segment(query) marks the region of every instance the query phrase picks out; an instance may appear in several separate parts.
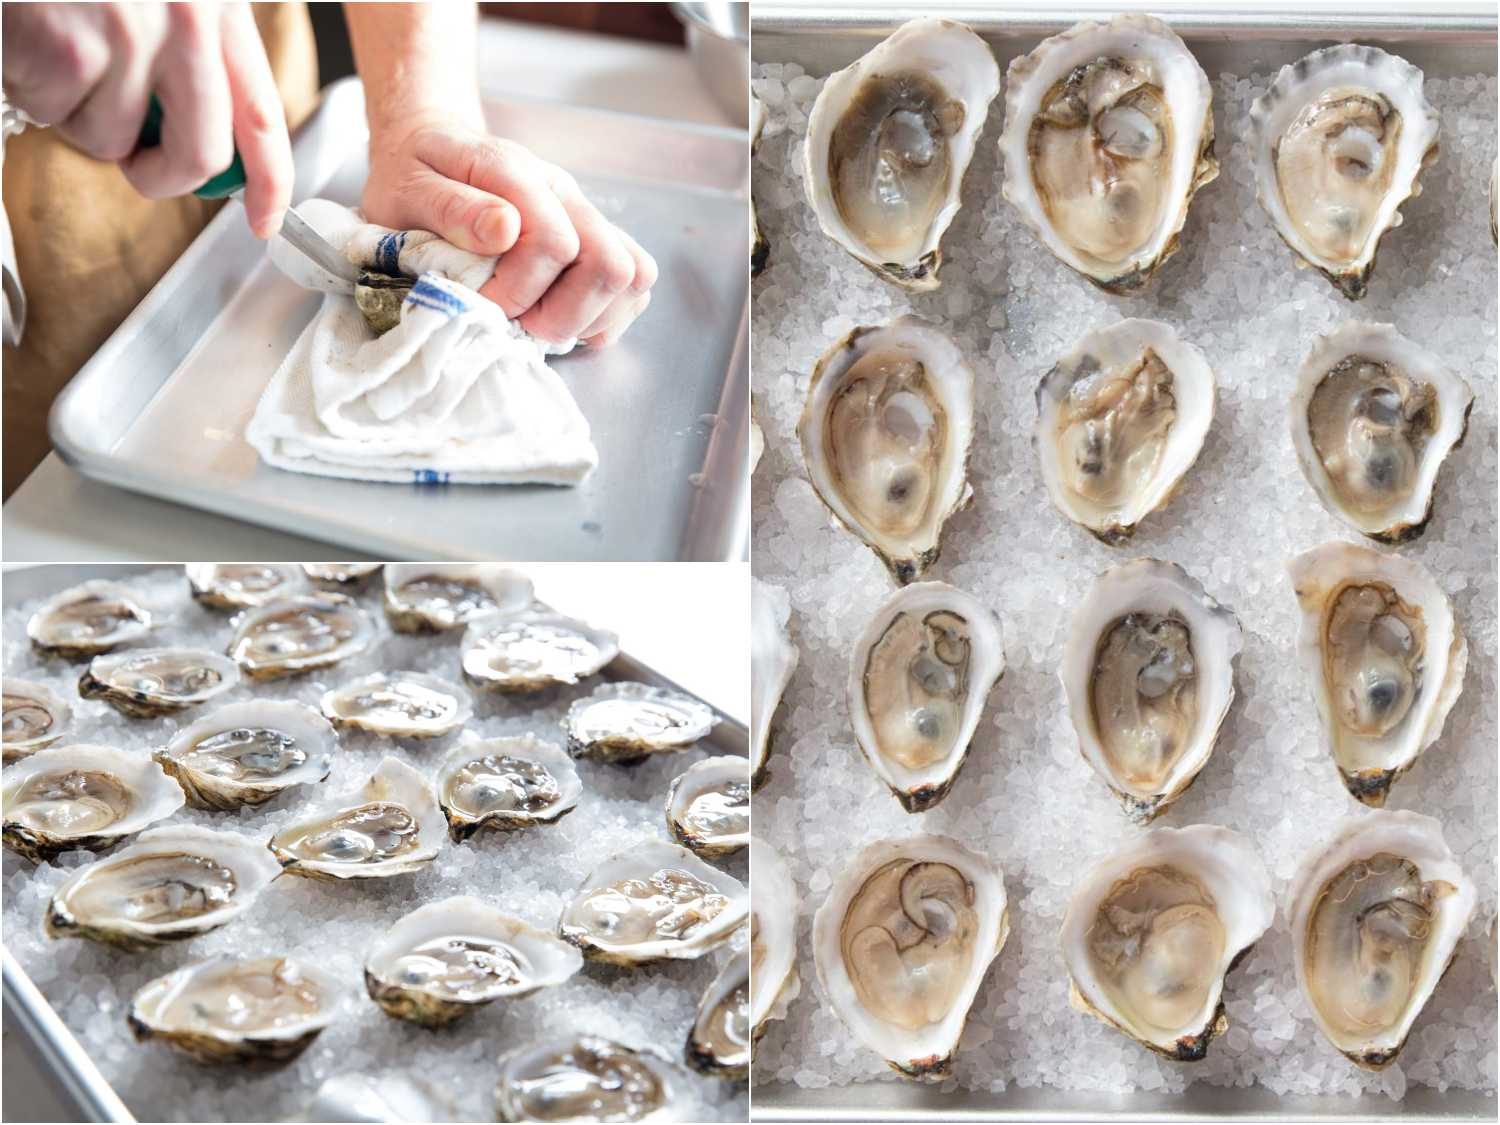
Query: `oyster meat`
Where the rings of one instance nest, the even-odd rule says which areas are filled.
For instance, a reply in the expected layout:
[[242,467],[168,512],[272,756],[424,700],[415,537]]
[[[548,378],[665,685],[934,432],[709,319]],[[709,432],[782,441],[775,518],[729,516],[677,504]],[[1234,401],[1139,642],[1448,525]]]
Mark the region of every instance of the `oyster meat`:
[[449,751],[443,760],[436,777],[437,795],[454,842],[462,842],[484,828],[508,831],[556,822],[575,808],[583,786],[571,759],[560,747],[528,734],[484,740],[468,738]]
[[534,589],[530,580],[518,572],[491,564],[392,564],[385,566],[384,608],[392,628],[401,633],[439,632],[462,627],[479,617],[493,613],[511,613],[531,607]]
[[950,20],[923,18],[905,24],[852,65],[828,77],[811,110],[805,147],[805,178],[811,206],[824,232],[880,277],[917,292],[936,288],[941,260],[940,241],[961,206],[961,183],[999,85],[999,70],[989,46],[966,26]]
[[460,728],[472,719],[472,699],[467,690],[440,678],[413,671],[375,673],[326,692],[322,697],[320,706],[325,717],[338,727],[346,726],[389,737],[423,739],[445,736]]
[[1420,1013],[1448,967],[1475,908],[1476,890],[1446,845],[1439,822],[1418,813],[1381,810],[1346,822],[1322,851],[1307,860],[1291,882],[1289,910],[1296,977],[1321,1032],[1345,1056],[1364,1069],[1378,1070],[1395,1061]]
[[703,858],[717,858],[739,851],[749,843],[750,785],[748,761],[733,754],[700,760],[674,779],[669,789],[666,806],[667,826],[674,839]]
[[1244,640],[1235,615],[1208,596],[1199,583],[1174,564],[1142,557],[1109,569],[1099,578],[1073,616],[1059,669],[1069,714],[1085,759],[1118,796],[1128,817],[1144,825],[1171,805],[1191,784],[1208,761],[1234,698],[1233,665]]
[[752,789],[759,788],[768,777],[768,764],[771,748],[771,727],[783,694],[799,661],[799,651],[789,637],[790,600],[785,590],[751,576],[751,690],[750,725]]
[[1006,75],[1005,126],[1000,143],[1004,165],[1003,194],[1046,248],[1065,264],[1108,292],[1124,294],[1141,290],[1176,249],[1195,192],[1217,177],[1211,88],[1207,76],[1179,37],[1161,19],[1131,12],[1104,23],[1086,21],[1043,41],[1035,50],[1010,62]]
[[1405,60],[1373,46],[1347,43],[1318,50],[1281,69],[1271,86],[1250,107],[1249,144],[1258,198],[1281,238],[1298,257],[1298,265],[1316,268],[1351,301],[1364,297],[1381,239],[1403,220],[1398,208],[1421,191],[1420,174],[1437,155],[1440,118],[1423,93],[1423,73]]
[[749,907],[749,889],[731,876],[710,866],[686,849],[660,840],[640,841],[603,862],[588,875],[560,917],[559,934],[581,949],[587,959],[631,967],[667,959],[694,959],[724,943],[746,919]]
[[974,431],[974,375],[955,343],[937,327],[914,316],[903,316],[882,327],[858,327],[824,354],[814,369],[798,428],[804,461],[812,487],[834,516],[876,553],[900,585],[919,577],[938,557],[942,530],[950,516],[970,502],[973,493],[967,479],[967,461]]
[[440,1027],[498,998],[521,998],[546,987],[563,983],[582,967],[582,957],[573,946],[472,896],[454,896],[419,908],[404,916],[378,940],[364,963],[364,979],[369,995],[387,1014],[428,1027]]
[[122,714],[139,718],[149,718],[177,712],[206,702],[235,688],[240,683],[240,670],[234,662],[219,654],[203,650],[183,648],[135,649],[95,656],[80,678],[78,688],[81,697],[104,700]]
[[580,1034],[538,1041],[504,1053],[499,1060],[500,1074],[495,1093],[496,1119],[501,1122],[661,1122],[686,1120],[691,1105],[684,1078],[674,1066],[653,1051],[633,1049],[597,1035]]
[[342,594],[326,592],[294,596],[249,609],[237,618],[235,632],[227,652],[248,676],[257,680],[275,679],[329,667],[367,648],[375,636],[374,624],[354,600]]
[[906,1079],[935,1080],[948,1076],[968,1012],[992,963],[1007,939],[1009,927],[1005,889],[1000,871],[990,861],[947,836],[918,835],[878,841],[863,849],[836,879],[814,917],[813,942],[816,971],[835,1012],[861,1044],[879,1054]]
[[46,684],[8,676],[3,679],[3,711],[0,715],[0,723],[3,727],[3,763],[8,765],[58,741],[68,730],[72,723],[72,707],[66,700]]
[[1202,353],[1163,322],[1129,318],[1088,334],[1045,375],[1037,387],[1038,417],[1034,440],[1048,494],[1061,512],[1107,544],[1126,542],[1142,518],[1167,504],[1200,453],[1215,410],[1215,377]]
[[1437,475],[1447,455],[1463,441],[1473,400],[1471,387],[1433,356],[1386,324],[1347,322],[1319,340],[1304,363],[1290,405],[1292,439],[1302,472],[1327,510],[1369,538],[1397,545],[1422,535],[1431,516]]
[[130,845],[75,872],[52,896],[44,921],[49,938],[82,937],[133,951],[192,938],[223,926],[248,909],[260,892],[282,872],[260,842],[234,832],[190,826],[166,826],[145,831]]
[[509,614],[495,613],[474,619],[466,628],[462,643],[462,666],[468,681],[485,690],[508,693],[534,692],[560,684],[572,684],[598,672],[618,654],[618,638],[613,633],[546,609],[532,609]]
[[790,1003],[801,991],[801,980],[797,966],[796,937],[801,905],[795,882],[779,853],[759,837],[752,836],[749,845],[750,880],[753,892],[749,922],[750,990],[749,1009],[752,1040],[759,1038],[769,1020],[785,1018]]
[[1461,690],[1468,657],[1467,644],[1445,592],[1421,564],[1345,542],[1331,542],[1295,557],[1288,567],[1302,614],[1296,647],[1311,682],[1325,742],[1351,795],[1367,805],[1382,807],[1393,783],[1415,764],[1422,751],[1437,739]]
[[361,789],[312,810],[308,815],[282,828],[268,843],[272,854],[288,873],[326,880],[381,878],[411,873],[433,860],[443,845],[444,820],[427,780],[413,768],[387,755]]
[[150,759],[109,746],[74,744],[42,749],[3,771],[4,846],[38,863],[71,848],[102,849],[176,812],[184,804],[182,790]]
[[910,814],[934,807],[947,795],[965,761],[988,696],[1001,677],[1005,666],[1002,630],[997,616],[967,593],[940,582],[922,582],[901,589],[879,609],[856,643],[847,682],[847,699],[853,732],[872,768]]
[[706,989],[700,1001],[686,1041],[684,1053],[687,1063],[699,1072],[730,1080],[744,1080],[748,1075],[751,1053],[749,1013],[750,959],[747,949],[736,948]]
[[154,752],[154,760],[179,783],[193,807],[223,810],[262,804],[296,785],[320,783],[328,777],[338,742],[332,727],[312,708],[293,702],[255,701],[224,705],[176,733],[167,745]]
[[72,659],[87,658],[148,636],[153,624],[153,615],[126,586],[103,580],[91,580],[57,595],[45,602],[28,621],[27,635],[38,650]]
[[189,563],[184,566],[193,598],[202,604],[221,609],[236,610],[264,605],[272,601],[301,592],[306,583],[303,575],[297,566],[255,563]]
[[613,682],[600,685],[589,695],[571,704],[563,722],[569,752],[575,757],[622,764],[634,764],[653,754],[685,750],[709,735],[718,720],[712,709],[689,695],[641,683]]
[[337,1014],[338,982],[321,970],[283,955],[246,959],[222,956],[191,964],[147,983],[133,997],[128,1019],[132,1032],[139,1041],[159,1039],[202,1063],[284,1064],[303,1052]]
[[1227,972],[1272,923],[1276,908],[1269,877],[1248,841],[1236,833],[1216,826],[1196,825],[1180,829],[1153,827],[1079,878],[1060,931],[1062,948],[1071,981],[1070,1002],[1075,1009],[1098,1018],[1148,1048],[1175,1061],[1201,1061],[1214,1037],[1228,1029],[1223,992]]

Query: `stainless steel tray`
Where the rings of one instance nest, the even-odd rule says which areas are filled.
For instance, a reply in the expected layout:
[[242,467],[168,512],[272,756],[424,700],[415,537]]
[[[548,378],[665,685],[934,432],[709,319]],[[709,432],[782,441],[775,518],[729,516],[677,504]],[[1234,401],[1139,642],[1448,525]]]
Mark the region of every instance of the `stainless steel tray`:
[[[605,213],[628,228],[657,259],[661,273],[649,311],[620,343],[605,351],[566,357],[555,363],[591,425],[601,465],[582,487],[397,485],[338,480],[283,472],[262,465],[242,434],[266,383],[318,306],[320,297],[294,285],[273,269],[233,203],[225,208],[57,398],[49,421],[53,445],[69,464],[107,483],[388,558],[559,559],[727,559],[746,555],[748,359],[745,250],[747,142],[743,131],[660,121],[550,103],[487,101],[488,126],[570,170]],[[362,87],[350,78],[327,89],[318,112],[295,139],[296,199],[320,195],[356,204],[367,172]]]
[[[58,1096],[73,1113],[71,1120],[82,1122],[132,1122],[136,1120],[94,1064],[89,1055],[7,948],[3,957],[3,1002],[7,1031],[15,1031],[52,1081]],[[9,609],[29,599],[60,591],[90,578],[120,578],[160,568],[151,564],[90,565],[86,563],[5,568],[0,593],[0,608]],[[702,700],[718,716],[719,723],[701,745],[720,754],[748,756],[748,733],[746,725]],[[623,651],[601,672],[604,679],[644,682],[692,696],[690,692]]]
[[[1281,1121],[1391,1118],[1495,1121],[1498,1099],[1480,1093],[1413,1086],[1399,1103],[1383,1097],[1282,1097],[1262,1089],[1194,1085],[1181,1095],[1108,1094],[1014,1087],[1001,1094],[941,1090],[909,1083],[883,1082],[809,1090],[781,1083],[751,1085],[752,1121],[1047,1121],[1126,1120],[1179,1121],[1238,1118]],[[1433,76],[1496,73],[1496,7],[1491,3],[1410,4],[1404,11],[1389,5],[1369,5],[1364,9],[1318,3],[1257,7],[1252,11],[1169,0],[1148,9],[1169,21],[1208,72],[1275,69],[1329,43],[1356,40],[1398,45],[1401,54]],[[1121,4],[971,5],[870,4],[826,7],[759,1],[752,8],[752,61],[762,63],[797,63],[818,77],[848,64],[906,20],[936,13],[968,23],[992,45],[1003,72],[1010,59],[1031,50],[1041,40],[1087,18],[1108,18],[1122,9]]]

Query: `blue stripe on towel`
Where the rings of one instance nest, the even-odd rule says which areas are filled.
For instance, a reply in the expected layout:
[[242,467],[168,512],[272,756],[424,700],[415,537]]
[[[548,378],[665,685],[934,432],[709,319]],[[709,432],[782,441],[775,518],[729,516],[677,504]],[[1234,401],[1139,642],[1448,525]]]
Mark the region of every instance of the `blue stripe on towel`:
[[413,484],[427,484],[431,485],[448,483],[450,475],[447,471],[442,471],[430,469],[413,469]]
[[378,272],[393,276],[400,275],[399,258],[406,239],[406,231],[396,231],[380,236],[375,251],[375,266]]
[[450,317],[469,311],[469,302],[450,289],[438,276],[431,274],[424,274],[414,285],[405,298],[405,302],[446,313]]

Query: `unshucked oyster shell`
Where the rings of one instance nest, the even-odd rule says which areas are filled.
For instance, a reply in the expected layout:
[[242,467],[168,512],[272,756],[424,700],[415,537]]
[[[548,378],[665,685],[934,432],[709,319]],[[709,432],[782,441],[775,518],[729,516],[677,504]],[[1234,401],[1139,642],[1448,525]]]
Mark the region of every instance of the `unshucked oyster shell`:
[[80,678],[78,690],[81,697],[101,699],[125,715],[146,718],[177,712],[206,702],[235,688],[240,683],[240,670],[234,662],[217,653],[189,648],[163,648],[159,649],[132,649],[95,656]]
[[576,757],[623,764],[636,763],[653,754],[685,750],[709,734],[719,719],[707,705],[688,695],[642,683],[614,682],[600,685],[591,694],[571,704],[563,720],[569,752]]
[[449,751],[441,763],[436,778],[437,796],[455,842],[464,841],[483,828],[507,831],[556,822],[576,807],[583,785],[569,756],[560,747],[529,734],[484,740],[468,738]]
[[264,803],[295,785],[319,783],[328,777],[338,742],[331,725],[310,707],[293,702],[259,700],[224,705],[179,731],[153,758],[178,782],[194,807],[225,810]]

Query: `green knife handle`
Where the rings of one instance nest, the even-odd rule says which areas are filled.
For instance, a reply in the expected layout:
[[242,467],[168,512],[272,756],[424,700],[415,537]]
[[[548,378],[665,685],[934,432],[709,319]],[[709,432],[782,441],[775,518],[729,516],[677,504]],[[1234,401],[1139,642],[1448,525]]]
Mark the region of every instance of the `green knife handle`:
[[[245,172],[239,152],[236,147],[231,164],[222,171],[208,180],[193,192],[196,197],[208,200],[225,198],[245,186]],[[156,95],[152,94],[138,140],[138,148],[149,148],[159,146],[161,139],[162,106]]]

